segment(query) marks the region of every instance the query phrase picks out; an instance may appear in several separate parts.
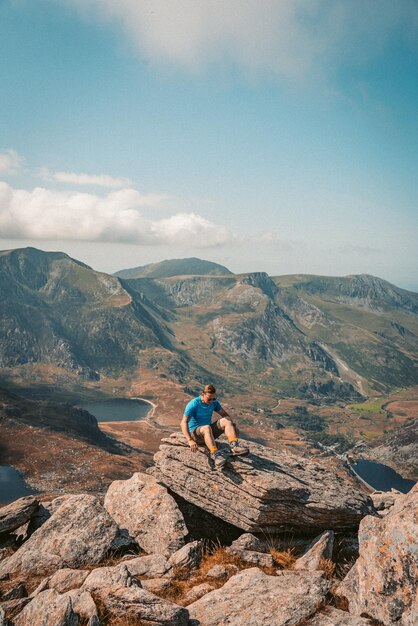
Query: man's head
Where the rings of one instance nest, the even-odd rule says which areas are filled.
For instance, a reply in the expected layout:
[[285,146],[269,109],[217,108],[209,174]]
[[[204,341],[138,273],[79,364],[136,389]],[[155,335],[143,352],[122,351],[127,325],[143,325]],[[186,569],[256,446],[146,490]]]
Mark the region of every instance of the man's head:
[[215,400],[216,400],[216,391],[215,387],[211,384],[207,384],[204,388],[201,396],[204,403],[209,404]]

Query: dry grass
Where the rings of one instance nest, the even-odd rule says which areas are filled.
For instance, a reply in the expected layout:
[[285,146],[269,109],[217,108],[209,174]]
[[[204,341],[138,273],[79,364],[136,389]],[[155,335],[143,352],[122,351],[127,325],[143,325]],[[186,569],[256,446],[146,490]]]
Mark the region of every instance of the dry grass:
[[208,579],[207,574],[211,568],[217,565],[222,565],[228,569],[228,565],[234,565],[240,570],[250,567],[244,563],[236,556],[231,555],[219,544],[208,544],[205,549],[203,555],[199,568],[191,571],[186,568],[174,568],[174,578],[170,582],[170,586],[163,592],[159,595],[178,604],[183,605],[185,595],[194,587],[208,581],[216,588],[221,587],[226,581],[236,570],[233,568],[223,577],[219,579]]
[[324,572],[325,573],[325,577],[330,580],[334,578],[335,576],[336,565],[333,561],[329,559],[321,558],[320,560],[318,569]]
[[[208,582],[216,588],[222,587],[229,578],[238,571],[253,567],[253,565],[242,561],[239,556],[229,554],[226,548],[217,543],[207,545],[202,558],[199,568],[191,572],[189,569],[181,568],[177,568],[168,588],[159,595],[180,605],[184,604],[186,594],[194,587],[203,583]],[[274,575],[277,569],[291,569],[296,561],[292,549],[280,550],[272,548],[270,551],[274,561],[274,568],[262,568],[267,574]],[[225,576],[216,579],[208,578],[208,573],[215,565],[220,565],[226,568]]]
[[279,550],[275,548],[271,548],[270,553],[273,559],[275,566],[281,569],[293,569],[296,559],[293,548],[289,548],[285,550]]

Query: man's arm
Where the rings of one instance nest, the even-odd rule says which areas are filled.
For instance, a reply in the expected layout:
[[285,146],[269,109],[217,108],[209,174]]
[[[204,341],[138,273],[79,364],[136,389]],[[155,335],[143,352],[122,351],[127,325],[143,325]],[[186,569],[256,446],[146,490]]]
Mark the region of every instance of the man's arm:
[[181,422],[181,428],[182,432],[188,443],[190,447],[192,452],[195,452],[197,449],[197,444],[192,438],[189,431],[188,424],[190,418],[185,414],[184,414],[182,419]]
[[232,421],[230,416],[222,407],[217,413],[222,417],[226,418],[230,421]]

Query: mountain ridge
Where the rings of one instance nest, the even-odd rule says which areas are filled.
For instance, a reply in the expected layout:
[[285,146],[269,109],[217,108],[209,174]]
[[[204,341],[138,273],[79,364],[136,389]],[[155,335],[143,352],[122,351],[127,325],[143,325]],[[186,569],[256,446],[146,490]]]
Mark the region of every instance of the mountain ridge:
[[364,396],[368,388],[381,391],[399,386],[410,386],[418,383],[418,316],[415,311],[418,294],[401,289],[379,278],[367,275],[343,277],[286,276],[273,278],[264,272],[215,276],[210,274],[136,278],[130,279],[98,272],[62,253],[47,253],[31,248],[0,252],[0,286],[4,295],[0,310],[2,322],[0,330],[0,367],[19,368],[28,363],[50,363],[89,378],[133,372],[142,367],[159,368],[158,373],[194,389],[203,375],[230,385],[246,384],[256,377],[269,393],[302,393],[314,375],[318,384],[325,384],[334,377],[351,385]]

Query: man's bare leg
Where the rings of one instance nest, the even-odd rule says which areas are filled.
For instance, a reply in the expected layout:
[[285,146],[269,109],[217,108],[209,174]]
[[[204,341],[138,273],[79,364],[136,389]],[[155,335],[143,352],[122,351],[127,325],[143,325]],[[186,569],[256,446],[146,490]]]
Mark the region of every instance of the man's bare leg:
[[201,426],[199,430],[199,434],[203,435],[204,438],[205,444],[209,449],[211,453],[217,450],[217,447],[210,424],[206,426]]
[[209,450],[212,458],[214,462],[216,468],[221,469],[226,465],[226,459],[218,449],[214,438],[212,430],[210,425],[200,427],[199,434],[203,435],[205,443]]

